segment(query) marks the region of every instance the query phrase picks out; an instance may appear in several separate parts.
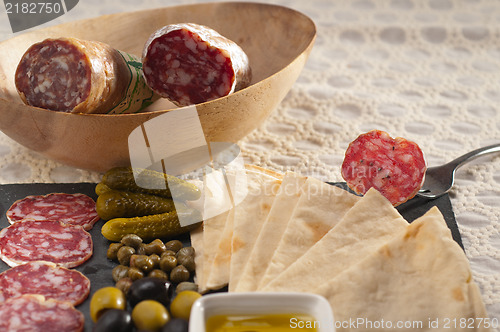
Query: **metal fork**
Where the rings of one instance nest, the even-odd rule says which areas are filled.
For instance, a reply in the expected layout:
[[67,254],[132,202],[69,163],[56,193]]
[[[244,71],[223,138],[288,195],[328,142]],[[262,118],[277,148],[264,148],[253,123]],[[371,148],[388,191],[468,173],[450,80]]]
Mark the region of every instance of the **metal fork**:
[[423,186],[417,195],[428,198],[437,198],[447,193],[452,188],[454,181],[454,176],[457,169],[464,164],[480,156],[496,152],[500,152],[500,144],[495,144],[474,150],[443,165],[434,167],[429,167],[426,172]]

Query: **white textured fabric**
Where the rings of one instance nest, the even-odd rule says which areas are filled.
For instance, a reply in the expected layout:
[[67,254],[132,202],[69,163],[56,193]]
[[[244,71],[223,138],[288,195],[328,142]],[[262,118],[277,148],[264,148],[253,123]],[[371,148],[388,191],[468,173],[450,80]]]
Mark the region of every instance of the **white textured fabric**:
[[[285,99],[264,125],[250,134],[240,144],[248,162],[280,171],[290,170],[330,181],[341,181],[340,167],[346,147],[358,134],[373,129],[384,129],[394,136],[401,136],[417,142],[425,153],[430,166],[438,165],[478,147],[500,142],[500,3],[496,0],[349,0],[275,0],[270,2],[294,8],[310,16],[316,23],[318,30],[317,41],[302,74]],[[467,254],[491,318],[500,319],[500,154],[484,157],[464,166],[458,171],[456,185],[450,195]],[[33,182],[94,182],[100,180],[100,174],[74,169],[43,158],[0,134],[0,183]],[[197,2],[189,1],[83,0],[70,12],[47,25],[111,13]],[[0,28],[0,40],[13,37],[3,7]]]

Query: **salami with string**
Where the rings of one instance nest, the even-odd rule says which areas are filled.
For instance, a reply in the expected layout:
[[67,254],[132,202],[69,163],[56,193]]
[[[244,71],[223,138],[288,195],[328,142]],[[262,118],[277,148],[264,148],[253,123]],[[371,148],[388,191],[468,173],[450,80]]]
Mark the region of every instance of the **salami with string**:
[[32,45],[21,58],[15,73],[15,82],[18,93],[25,104],[55,111],[74,113],[135,113],[140,111],[158,98],[146,85],[140,71],[140,58],[130,54],[117,50],[104,43],[74,38],[49,38]]
[[244,51],[234,42],[208,27],[192,23],[171,24],[158,30],[151,35],[144,46],[142,59],[144,76],[147,84],[154,92],[180,106],[184,106],[201,103],[225,96],[249,85],[251,78],[251,71],[248,58]]
[[91,198],[83,194],[78,194],[53,193],[46,195],[28,196],[22,199],[18,200],[10,207],[6,213],[7,218],[11,224],[26,219],[42,221],[58,221],[69,224],[82,226],[86,230],[90,230],[99,219],[96,209],[96,202]]
[[60,266],[68,268],[79,266],[86,261],[92,256],[93,246],[91,235],[80,226],[69,225],[55,221],[46,221],[25,220],[16,222],[0,231],[0,258],[11,267],[34,261],[47,261],[52,262]]
[[423,184],[426,168],[426,164],[423,153],[417,144],[401,137],[393,138],[386,132],[378,130],[372,130],[356,138],[347,148],[341,170],[343,177],[351,189],[358,194],[363,194],[373,187],[383,195],[395,206],[399,205],[414,197]]
[[4,331],[15,332],[19,331],[42,332],[76,332],[83,331],[84,323],[84,315],[73,307],[70,303],[50,299],[46,301],[43,296],[30,294],[10,299],[0,304],[0,331]]
[[36,261],[17,266],[0,273],[0,303],[9,299],[20,296],[24,294],[33,294],[42,295],[47,299],[51,299],[68,302],[75,306],[81,303],[88,297],[90,290],[90,280],[78,271],[57,266],[53,263],[40,261]]

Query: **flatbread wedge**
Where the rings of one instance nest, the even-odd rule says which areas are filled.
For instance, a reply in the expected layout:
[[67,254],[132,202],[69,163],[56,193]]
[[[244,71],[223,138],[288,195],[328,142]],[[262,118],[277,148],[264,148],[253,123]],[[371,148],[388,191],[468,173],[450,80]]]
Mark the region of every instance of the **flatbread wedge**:
[[[302,256],[261,290],[266,292],[275,291],[291,291],[306,292],[310,290],[311,285],[317,285],[320,278],[327,276],[331,278],[341,273],[353,264],[361,260],[367,255],[375,251],[397,234],[404,232],[408,223],[385,197],[373,188],[346,213],[340,222]],[[318,269],[318,274],[310,272]]]
[[[437,207],[432,207],[427,213],[410,224],[407,229],[361,261],[351,266],[345,271],[311,291],[326,297],[332,307],[336,321],[343,322],[360,318],[357,330],[370,331],[380,331],[380,322],[387,324],[395,324],[401,322],[409,324],[403,331],[445,331],[447,322],[453,331],[489,331],[474,318],[487,318],[487,314],[477,286],[473,280],[469,263],[464,252],[453,239],[441,213]],[[349,325],[336,324],[338,331],[349,331]],[[471,324],[460,324],[460,322],[474,322]]]
[[330,185],[310,176],[306,181],[303,187],[303,193],[299,199],[285,231],[284,232],[262,279],[259,284],[258,289],[262,289],[324,236],[331,229],[335,227],[349,209],[361,198],[335,186]]
[[296,204],[301,194],[303,185],[307,178],[296,173],[292,172],[286,172],[270,211],[262,227],[254,245],[239,281],[234,291],[237,292],[247,292],[256,290],[259,283],[272,256],[274,251],[278,245],[279,240],[283,234],[294,210]]

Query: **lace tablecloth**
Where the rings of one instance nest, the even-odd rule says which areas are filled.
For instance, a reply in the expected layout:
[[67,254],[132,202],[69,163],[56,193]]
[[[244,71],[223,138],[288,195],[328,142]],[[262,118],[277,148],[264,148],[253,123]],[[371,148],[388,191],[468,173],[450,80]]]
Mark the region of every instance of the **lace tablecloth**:
[[[394,136],[401,136],[417,142],[425,153],[429,166],[441,164],[475,148],[500,142],[500,2],[493,0],[355,0],[345,1],[323,0],[274,0],[273,3],[287,6],[305,13],[315,21],[318,31],[317,41],[302,74],[282,103],[263,125],[243,140],[240,145],[248,162],[278,170],[288,169],[330,181],[341,181],[340,167],[346,147],[358,134],[373,129],[384,129]],[[451,194],[452,203],[467,254],[491,318],[500,319],[500,155],[482,157],[458,170],[456,184]],[[58,164],[24,148],[0,133],[0,183],[33,182],[98,182],[101,175]],[[70,12],[44,26],[105,14],[197,2],[180,0],[139,2],[134,0],[83,0]],[[0,27],[0,40],[13,36],[2,7]]]

